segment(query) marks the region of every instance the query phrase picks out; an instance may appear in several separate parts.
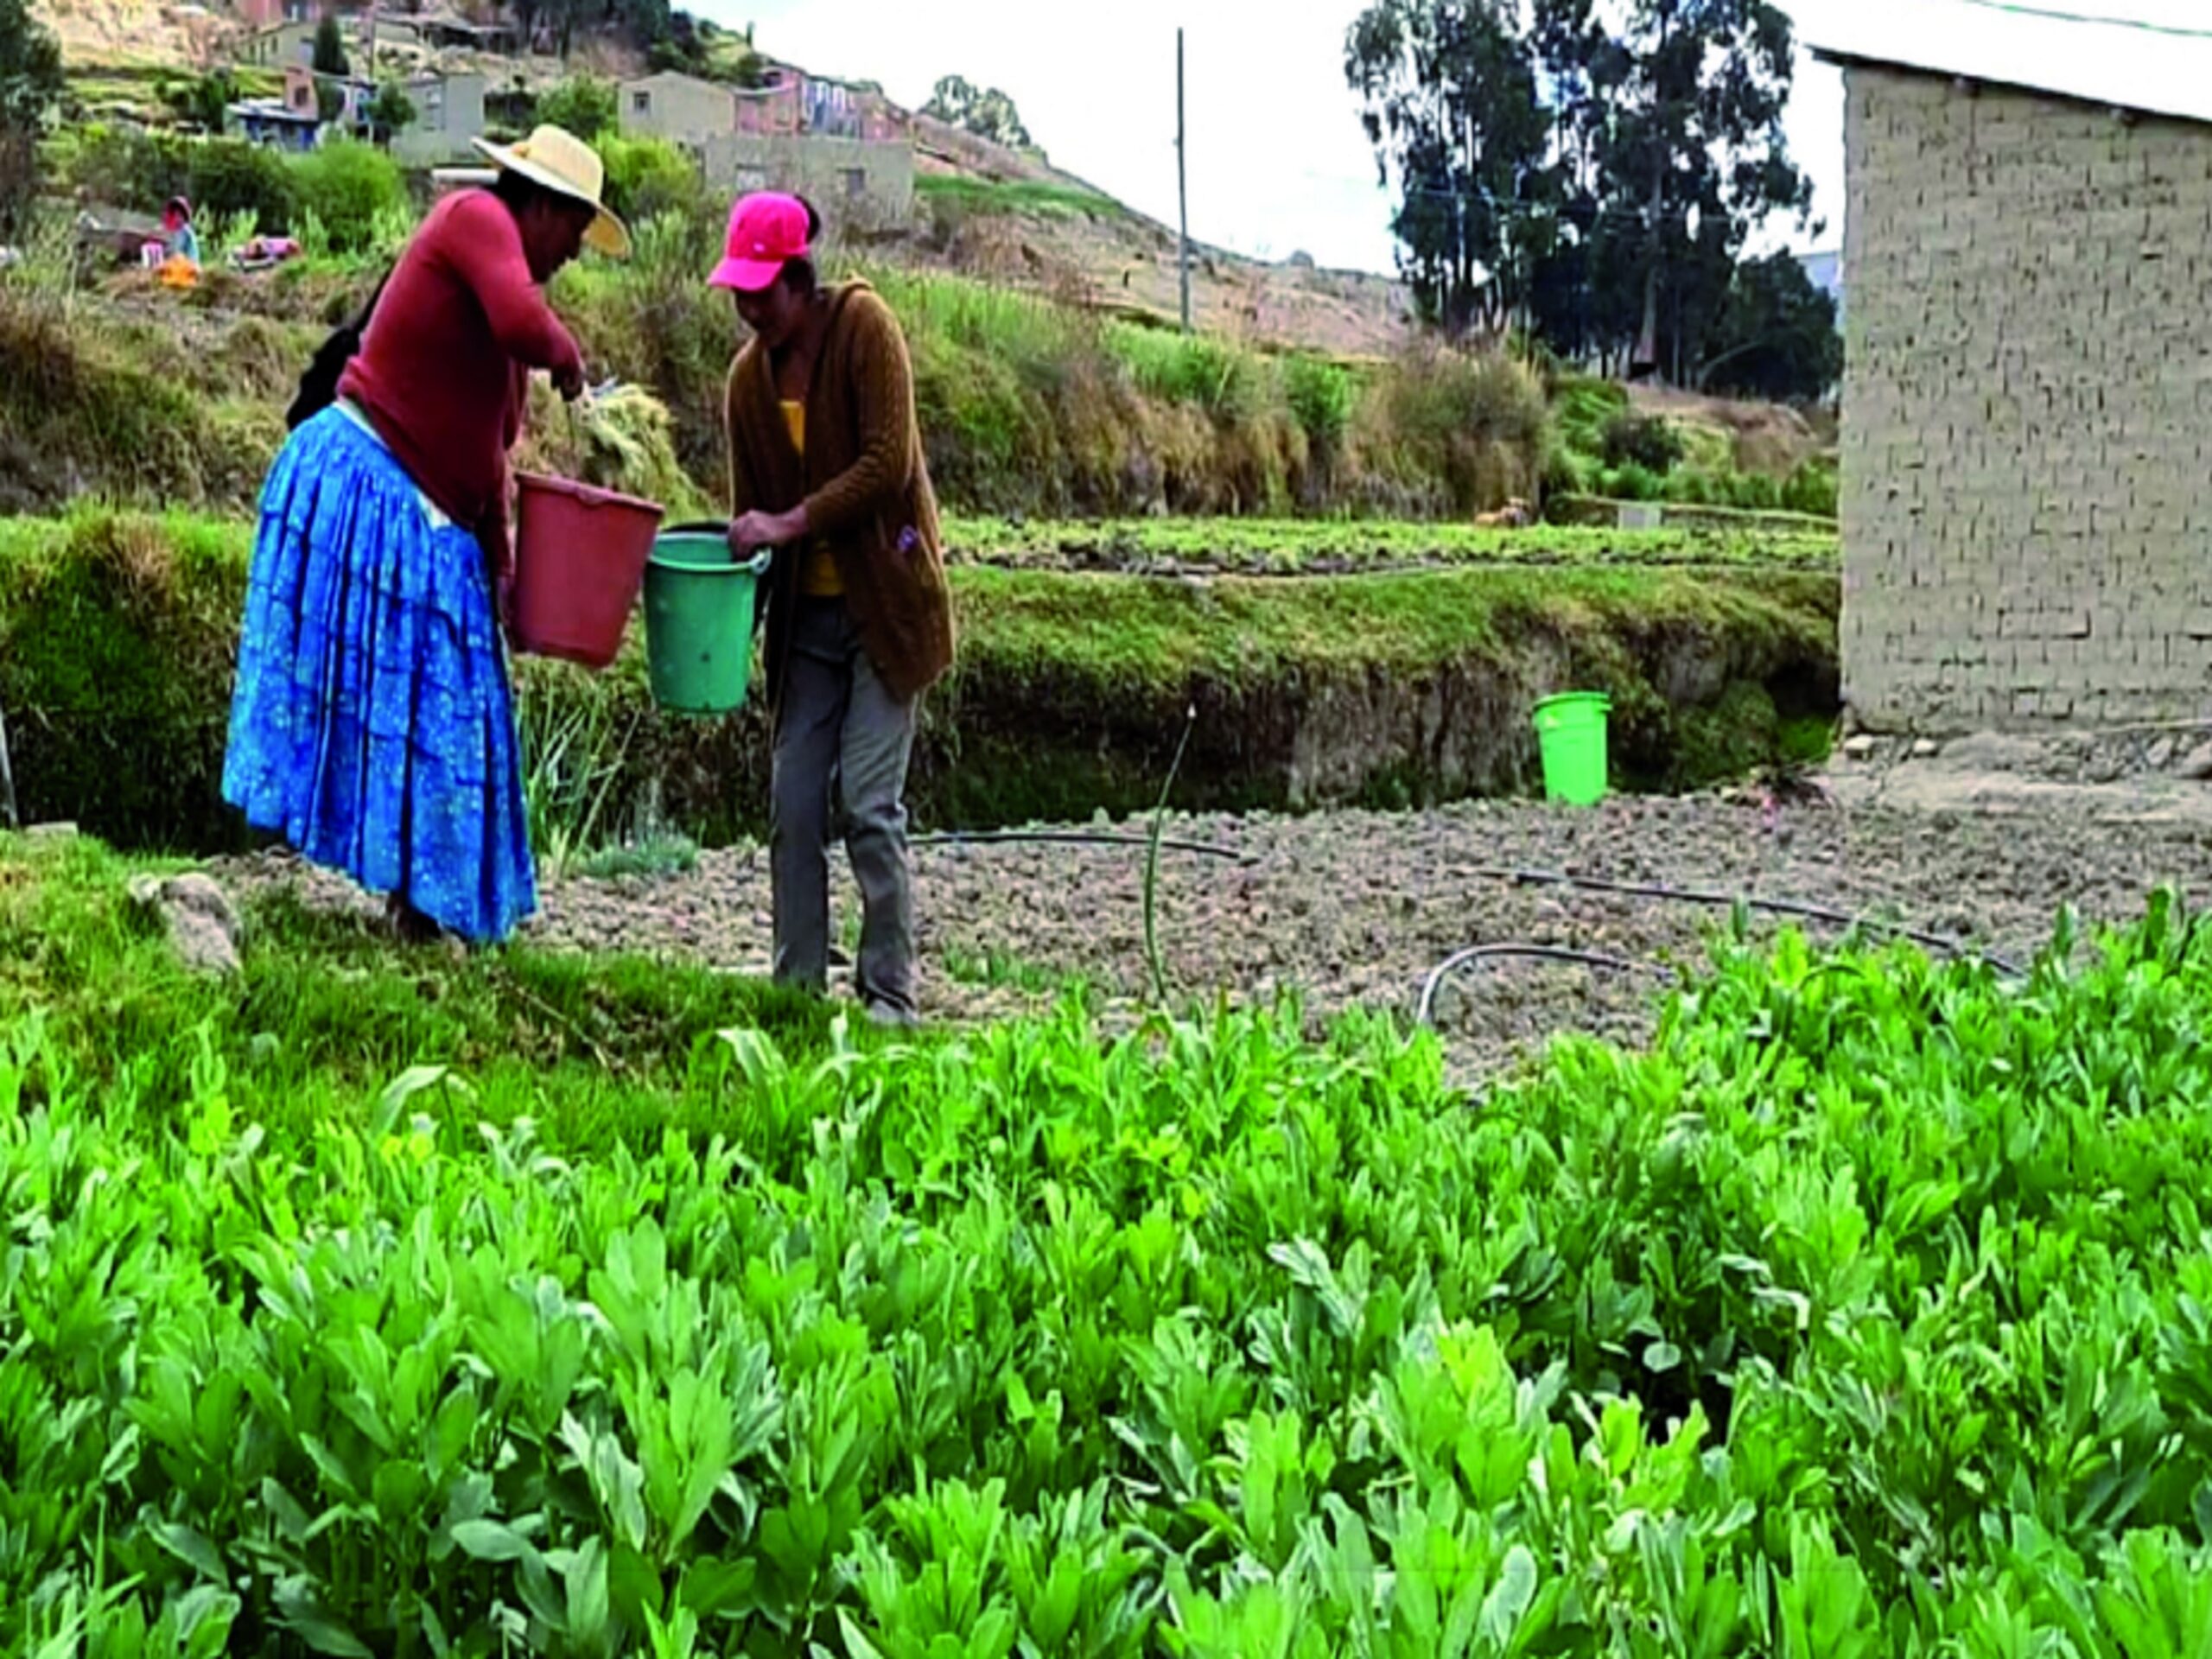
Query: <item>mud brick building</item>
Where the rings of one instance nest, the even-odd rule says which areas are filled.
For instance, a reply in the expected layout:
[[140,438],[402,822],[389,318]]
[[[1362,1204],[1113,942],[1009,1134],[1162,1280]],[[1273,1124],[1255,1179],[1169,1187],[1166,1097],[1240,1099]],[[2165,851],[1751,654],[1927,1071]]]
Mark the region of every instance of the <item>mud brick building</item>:
[[1842,445],[1843,694],[1855,720],[1870,728],[1946,731],[2212,715],[2212,17],[2201,35],[2014,12],[1962,0],[1851,0],[1821,22],[1800,16],[1817,51],[1845,71],[1848,182],[1842,278],[1849,296]]

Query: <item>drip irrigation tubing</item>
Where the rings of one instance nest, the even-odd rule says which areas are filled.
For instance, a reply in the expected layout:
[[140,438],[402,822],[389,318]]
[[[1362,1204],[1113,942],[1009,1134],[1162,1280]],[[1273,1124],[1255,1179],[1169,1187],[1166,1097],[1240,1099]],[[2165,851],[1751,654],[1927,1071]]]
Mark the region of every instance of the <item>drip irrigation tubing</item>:
[[1735,906],[1874,931],[1952,955],[1977,957],[2012,978],[2027,979],[2027,970],[2004,957],[1950,937],[1802,901],[1645,883],[1634,883],[1541,870],[1487,868],[1478,874],[1525,886],[1565,886],[1585,890],[1728,908]]
[[1554,946],[1524,944],[1505,944],[1468,947],[1454,954],[1433,969],[1424,984],[1417,1016],[1420,1024],[1432,1024],[1435,998],[1445,982],[1458,970],[1480,961],[1501,958],[1522,958],[1551,961],[1625,972],[1649,966],[1605,954]]
[[[1798,901],[1646,883],[1633,883],[1541,870],[1486,868],[1478,874],[1524,886],[1560,886],[1621,895],[1729,908],[1737,906],[1878,932],[1957,957],[1974,956],[2013,979],[2025,980],[2027,971],[2002,957],[1945,936],[1855,915],[1833,907]],[[1624,972],[1653,966],[1608,955],[1547,945],[1510,944],[1469,947],[1452,955],[1432,970],[1425,982],[1417,1013],[1418,1023],[1433,1025],[1435,1000],[1444,983],[1459,970],[1483,960],[1509,958],[1549,960]]]
[[[1147,849],[1152,844],[1151,836],[1129,833],[1010,830],[1007,831],[942,832],[912,836],[911,846],[954,846],[973,844],[1069,844]],[[1249,866],[1257,861],[1255,855],[1220,845],[1163,836],[1158,843],[1161,849],[1185,852]]]

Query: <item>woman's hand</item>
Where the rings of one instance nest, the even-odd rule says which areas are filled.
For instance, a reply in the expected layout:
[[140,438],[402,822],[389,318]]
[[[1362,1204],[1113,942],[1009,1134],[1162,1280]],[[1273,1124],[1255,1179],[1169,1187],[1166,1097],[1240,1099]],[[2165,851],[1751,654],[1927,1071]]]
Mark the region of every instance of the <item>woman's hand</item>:
[[586,385],[585,369],[580,359],[563,365],[551,372],[552,385],[564,401],[573,404],[582,395]]
[[730,524],[728,540],[732,551],[739,559],[749,559],[763,547],[776,547],[798,540],[806,534],[806,514],[804,506],[789,512],[778,514],[754,511],[743,514]]

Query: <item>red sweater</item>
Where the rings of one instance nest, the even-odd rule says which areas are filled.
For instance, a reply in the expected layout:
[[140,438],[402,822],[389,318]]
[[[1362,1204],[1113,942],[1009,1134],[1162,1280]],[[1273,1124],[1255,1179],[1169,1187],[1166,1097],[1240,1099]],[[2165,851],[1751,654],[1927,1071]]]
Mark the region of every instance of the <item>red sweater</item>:
[[505,205],[486,191],[469,188],[449,196],[433,209],[393,270],[358,351],[340,378],[338,395],[357,402],[415,482],[444,513],[476,533],[494,573],[508,567],[508,451],[521,435],[529,372],[582,365],[578,348],[531,278],[518,228]]

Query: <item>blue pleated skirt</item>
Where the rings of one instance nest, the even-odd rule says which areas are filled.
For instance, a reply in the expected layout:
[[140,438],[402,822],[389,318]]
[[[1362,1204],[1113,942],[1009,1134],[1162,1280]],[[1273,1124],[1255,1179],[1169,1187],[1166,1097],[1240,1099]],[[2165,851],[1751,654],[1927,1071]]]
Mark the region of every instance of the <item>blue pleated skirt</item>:
[[279,455],[265,483],[245,604],[224,776],[224,795],[257,828],[279,835],[306,860],[346,874],[370,893],[396,894],[450,931],[480,944],[504,939],[537,906],[512,696],[486,562],[472,532],[434,519],[403,467],[376,437],[334,405],[301,426]]

